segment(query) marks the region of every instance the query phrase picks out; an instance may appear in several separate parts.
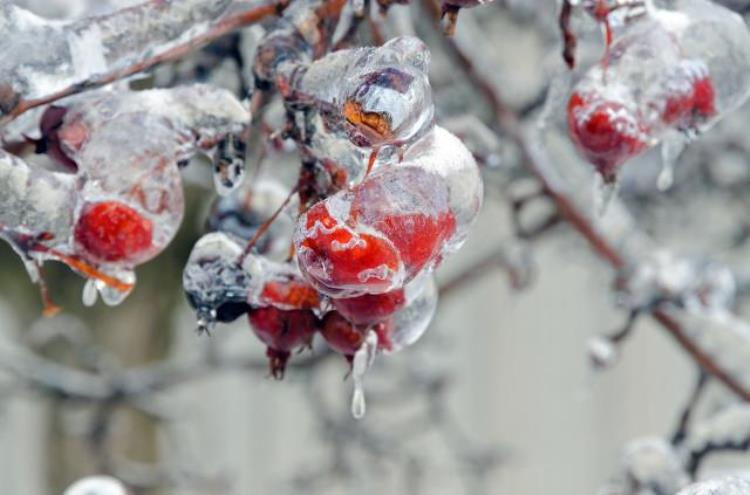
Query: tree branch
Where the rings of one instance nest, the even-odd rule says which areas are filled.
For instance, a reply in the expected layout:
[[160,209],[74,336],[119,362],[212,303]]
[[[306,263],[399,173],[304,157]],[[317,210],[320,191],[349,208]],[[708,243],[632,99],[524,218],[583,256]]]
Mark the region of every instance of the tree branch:
[[266,3],[255,7],[228,15],[207,31],[184,43],[175,46],[163,52],[135,63],[127,67],[102,74],[43,97],[32,99],[21,99],[12,110],[0,119],[0,127],[29,110],[93,88],[97,88],[150,69],[160,64],[176,60],[197,49],[240,28],[256,23],[266,18],[281,14],[288,4],[289,0],[271,0]]
[[[528,170],[542,185],[546,194],[555,204],[562,218],[588,243],[590,247],[614,269],[619,272],[627,265],[625,255],[616,248],[569,196],[569,192],[563,187],[548,173],[547,168],[538,161],[518,117],[504,102],[491,81],[484,78],[476,69],[472,59],[453,39],[441,37],[446,51],[463,69],[470,82],[476,87],[495,112],[497,130],[512,140],[518,148],[522,162]],[[750,401],[750,391],[730,373],[725,370],[691,340],[678,320],[664,304],[655,307],[651,315],[682,347],[703,370],[716,378],[745,401]],[[436,19],[440,17],[431,1],[424,0],[423,3]],[[438,30],[433,23],[433,29]]]

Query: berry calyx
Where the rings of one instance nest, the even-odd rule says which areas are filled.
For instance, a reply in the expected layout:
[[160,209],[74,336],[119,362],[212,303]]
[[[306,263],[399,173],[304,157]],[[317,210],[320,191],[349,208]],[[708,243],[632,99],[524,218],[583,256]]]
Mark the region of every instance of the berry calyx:
[[639,154],[648,147],[647,136],[647,128],[639,116],[620,102],[608,100],[594,94],[582,94],[574,91],[569,101],[567,112],[569,132],[573,141],[588,160],[593,164],[607,181],[613,180],[620,165],[630,158]]
[[266,355],[268,356],[270,372],[275,379],[283,379],[287,363],[292,351],[303,346],[309,346],[316,330],[318,321],[314,313],[308,310],[296,310],[286,311],[271,307],[251,309],[248,316],[253,331],[260,340],[267,345]]
[[116,262],[136,263],[144,261],[152,249],[153,225],[151,221],[145,218],[132,208],[115,200],[85,205],[75,226],[74,236],[76,244],[86,256],[94,261],[103,263]]

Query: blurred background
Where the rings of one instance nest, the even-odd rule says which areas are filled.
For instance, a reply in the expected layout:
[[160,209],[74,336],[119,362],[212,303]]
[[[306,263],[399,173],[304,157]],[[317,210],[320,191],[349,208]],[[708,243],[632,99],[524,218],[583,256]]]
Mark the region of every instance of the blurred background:
[[[380,357],[366,379],[368,413],[358,422],[348,412],[351,388],[346,361],[317,347],[293,360],[283,382],[268,378],[263,348],[243,320],[217,328],[210,336],[196,334],[195,318],[181,291],[182,270],[194,243],[203,234],[206,215],[215,198],[208,164],[197,159],[184,173],[189,208],[178,236],[159,257],[138,269],[138,287],[121,306],[84,308],[81,302],[82,280],[61,264],[48,264],[44,270],[54,300],[64,308],[57,317],[43,318],[38,292],[10,247],[0,244],[0,468],[2,493],[32,495],[58,494],[76,478],[106,471],[133,485],[139,493],[176,494],[320,493],[479,494],[512,493],[525,495],[594,493],[617,471],[624,445],[638,437],[671,435],[698,374],[696,366],[667,333],[646,317],[640,320],[611,370],[593,368],[587,349],[594,336],[615,331],[628,319],[612,291],[615,275],[565,223],[524,240],[518,237],[511,200],[534,185],[521,163],[517,144],[488,130],[489,109],[461,67],[452,59],[428,10],[419,3],[393,6],[376,25],[385,36],[416,33],[432,48],[432,79],[439,122],[463,137],[481,162],[486,184],[486,204],[466,246],[436,272],[442,289],[437,315],[426,335],[414,346],[394,356]],[[740,281],[750,265],[747,242],[749,168],[745,135],[750,112],[744,107],[689,147],[679,160],[674,187],[659,193],[654,182],[661,166],[657,150],[628,167],[612,214],[672,251],[730,264]],[[568,80],[561,61],[557,3],[550,0],[501,0],[460,14],[455,40],[474,55],[477,71],[489,80],[529,130],[546,117],[548,156],[575,185],[576,198],[593,217],[593,176],[566,138],[562,99],[554,95],[555,82]],[[177,63],[166,64],[130,83],[139,87],[170,86],[198,80],[220,85],[241,94],[251,87],[249,65],[264,25],[253,26],[220,40]],[[15,2],[49,18],[75,18],[122,7],[135,1],[20,0]],[[260,138],[248,159],[266,175],[288,184],[300,162],[294,150],[261,152]],[[68,386],[94,390],[124,376],[146,383],[138,396],[91,402],[65,393]],[[580,17],[582,65],[602,54],[596,26]],[[712,457],[705,470],[750,465],[741,454]],[[540,204],[522,220],[532,223],[548,214],[549,205]],[[270,127],[277,126],[280,112],[271,105],[263,117]],[[372,42],[372,32],[365,27],[357,37],[361,45]],[[738,291],[738,312],[743,312],[743,290]],[[726,395],[721,386],[714,385],[717,398]]]

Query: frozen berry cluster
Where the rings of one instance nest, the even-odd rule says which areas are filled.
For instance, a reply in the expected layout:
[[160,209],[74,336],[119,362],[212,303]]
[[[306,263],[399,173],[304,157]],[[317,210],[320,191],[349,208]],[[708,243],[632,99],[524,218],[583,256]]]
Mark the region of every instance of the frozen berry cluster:
[[[649,8],[645,14],[622,27],[600,63],[588,69],[572,91],[567,108],[568,129],[571,139],[580,151],[606,180],[613,181],[622,163],[659,143],[667,133],[676,131],[688,138],[706,130],[725,114],[746,100],[750,91],[750,36],[742,18],[723,7],[704,0],[679,0],[670,10]],[[604,23],[614,11],[606,2],[596,2],[591,14]]]

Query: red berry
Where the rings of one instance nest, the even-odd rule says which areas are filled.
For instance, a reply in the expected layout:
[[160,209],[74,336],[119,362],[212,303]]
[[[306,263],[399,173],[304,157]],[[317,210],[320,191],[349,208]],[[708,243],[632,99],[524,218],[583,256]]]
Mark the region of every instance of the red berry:
[[152,244],[153,226],[151,221],[143,217],[134,209],[115,200],[85,205],[75,227],[74,233],[76,244],[84,251],[87,256],[97,262],[122,262],[135,263],[144,261],[149,254]]
[[[348,225],[341,225],[330,215],[324,202],[319,202],[308,211],[306,219],[306,229],[314,229],[318,223],[317,236],[307,236],[300,245],[307,250],[303,254],[307,268],[318,268],[325,277],[316,277],[318,282],[334,289],[352,285],[366,285],[373,290],[387,290],[391,284],[391,274],[399,269],[400,257],[393,244],[383,237],[367,234],[357,234]],[[363,275],[369,272],[371,276]]]
[[[444,179],[438,175],[414,166],[393,167],[370,177],[366,181],[339,195],[314,205],[303,218],[297,244],[300,267],[310,281],[322,291],[334,297],[347,290],[352,294],[387,292],[406,283],[427,266],[437,264],[446,243],[456,231],[456,220],[448,205],[448,192]],[[340,214],[334,217],[329,210],[329,204]]]
[[667,84],[667,91],[669,92],[661,118],[666,125],[673,125],[683,129],[694,128],[702,122],[715,115],[715,93],[713,84],[708,74],[708,69],[702,62],[687,60],[679,64],[677,68],[668,75]]
[[646,141],[647,129],[641,118],[621,103],[607,100],[592,94],[583,95],[575,91],[570,99],[567,112],[569,132],[573,141],[587,158],[606,179],[613,179],[617,169],[623,162],[645,150],[649,146]]
[[330,348],[350,358],[355,354],[364,341],[366,334],[365,330],[355,326],[338,312],[334,311],[326,314],[322,321],[320,332]]
[[403,289],[398,289],[387,293],[374,295],[370,294],[350,298],[334,299],[333,304],[337,311],[349,321],[357,325],[371,325],[385,320],[405,305],[406,301]]
[[283,378],[287,362],[293,350],[310,344],[317,327],[317,319],[314,313],[308,310],[297,310],[285,311],[272,307],[252,309],[248,315],[253,331],[260,340],[267,345],[266,355],[268,356],[270,369],[272,376],[277,379]]
[[378,230],[384,234],[395,246],[400,255],[403,262],[409,267],[418,267],[417,271],[438,255],[443,242],[449,238],[455,231],[456,224],[454,215],[448,211],[435,217],[425,214],[411,214],[387,216],[373,225]]
[[391,325],[390,319],[370,327],[368,326],[359,326],[354,324],[345,318],[342,314],[337,311],[333,311],[326,314],[320,326],[320,332],[324,339],[331,349],[343,355],[350,361],[363,343],[368,332],[371,328],[378,334],[378,349],[383,350],[391,350],[392,344],[390,339]]

